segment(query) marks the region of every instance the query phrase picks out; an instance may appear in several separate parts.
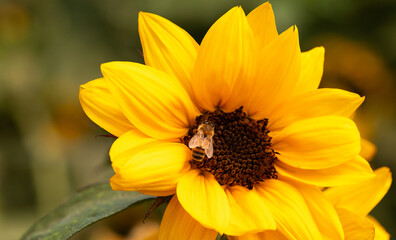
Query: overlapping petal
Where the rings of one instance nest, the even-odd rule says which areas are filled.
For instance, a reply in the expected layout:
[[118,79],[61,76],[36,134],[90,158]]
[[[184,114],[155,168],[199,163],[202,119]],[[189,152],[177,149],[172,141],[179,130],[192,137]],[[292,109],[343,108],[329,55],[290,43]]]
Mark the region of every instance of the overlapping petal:
[[336,211],[330,201],[328,201],[320,190],[312,186],[293,181],[290,181],[289,184],[293,185],[300,193],[303,197],[311,213],[316,224],[324,239],[330,239],[334,240],[339,239],[344,239],[344,235],[342,226],[339,218]]
[[301,53],[298,38],[298,32],[296,27],[291,27],[276,38],[260,51],[258,57],[257,72],[255,78],[254,85],[245,109],[252,119],[262,119],[269,116],[273,109],[282,102],[288,99],[296,85],[300,71],[301,65]]
[[276,223],[272,214],[270,210],[267,205],[263,202],[258,194],[257,195],[256,189],[250,190],[244,187],[240,186],[233,186],[235,187],[230,187],[225,190],[227,195],[230,211],[230,221],[228,226],[225,232],[228,235],[232,235],[237,236],[253,232],[260,232],[266,230],[276,230]]
[[374,225],[375,229],[375,240],[388,240],[390,239],[390,235],[382,225],[373,217],[369,215],[365,218],[367,219]]
[[286,127],[279,133],[273,136],[273,148],[278,153],[277,158],[281,161],[293,167],[308,169],[315,169],[328,168],[336,166],[351,160],[357,156],[360,151],[360,137],[359,132],[354,122],[348,118],[335,116],[324,116],[322,117],[310,118],[296,122]]
[[229,223],[230,217],[230,209],[226,193],[216,180],[212,174],[195,169],[190,171],[181,178],[177,186],[177,195],[180,202],[183,207],[191,216],[205,227],[216,230],[221,233],[225,233],[224,232]]
[[357,94],[338,89],[329,89],[321,88],[323,89],[312,90],[293,97],[276,108],[270,116],[269,127],[269,131],[274,131],[279,130],[297,121],[308,118],[330,115],[335,115],[347,117],[350,117],[353,112],[359,107],[364,100],[364,97],[361,97]]
[[357,215],[345,209],[340,208],[336,208],[337,212],[341,221],[345,235],[345,239],[348,240],[373,240],[375,235],[375,231],[374,226],[368,219],[362,216]]
[[134,191],[138,191],[146,194],[158,196],[166,196],[175,194],[178,181],[190,168],[189,160],[191,159],[191,155],[190,151],[184,144],[173,142],[161,141],[150,138],[141,133],[137,130],[133,130],[123,135],[115,141],[110,151],[110,155],[112,162],[113,168],[116,174],[110,180],[113,190]]
[[285,176],[292,179],[309,184],[325,187],[339,186],[344,185],[353,184],[358,182],[367,180],[375,176],[368,162],[360,156],[357,156],[351,160],[337,166],[328,168],[318,169],[303,169],[290,166],[282,162],[278,162],[275,167],[277,171],[280,176]]
[[252,30],[256,40],[257,46],[259,51],[278,36],[278,33],[276,27],[275,19],[271,4],[268,2],[266,2],[261,5],[250,12],[247,16],[248,23]]
[[105,81],[102,77],[101,79],[97,79],[80,86],[80,91],[79,96],[80,102],[84,111],[91,120],[97,124],[110,133],[116,136],[120,136],[124,133],[132,129],[133,125],[131,123],[124,115],[119,104],[110,92]]
[[149,144],[159,142],[164,142],[150,137],[144,134],[137,129],[132,129],[117,139],[112,145],[109,153],[113,168],[116,170],[123,167],[126,161],[128,161],[128,155],[133,154],[137,151],[145,148]]
[[249,92],[252,87],[252,77],[254,73],[256,61],[256,45],[254,37],[242,8],[238,7],[234,7],[225,14],[214,23],[205,36],[199,49],[197,58],[192,77],[192,85],[197,104],[203,109],[214,111],[216,107],[220,107],[227,111],[232,111],[242,105]]
[[324,53],[325,51],[323,47],[317,47],[301,54],[301,69],[298,81],[292,95],[298,95],[304,92],[317,89],[320,83],[323,74],[324,60]]
[[365,216],[375,207],[388,191],[390,187],[392,180],[391,174],[389,168],[385,167],[381,167],[373,172],[377,175],[373,178],[365,181],[350,185],[335,187],[328,189],[324,192],[326,196],[336,207],[345,209],[361,216]]
[[188,93],[192,96],[191,81],[191,76],[197,55],[199,45],[196,42],[186,31],[164,18],[154,14],[139,12],[139,34],[142,45],[144,58],[146,65],[154,67],[167,73],[177,78],[181,83]]
[[128,119],[141,131],[149,136],[160,139],[169,139],[181,137],[186,134],[190,126],[192,126],[199,112],[191,100],[188,94],[178,80],[154,68],[136,63],[128,62],[111,62],[102,65],[101,70],[107,81],[109,89],[120,105],[122,110]]
[[303,197],[297,189],[283,181],[271,179],[257,186],[257,190],[261,198],[272,211],[272,213],[277,223],[278,230],[289,239],[322,239],[321,235],[318,228],[315,223],[310,211]]
[[161,224],[159,234],[159,240],[171,240],[180,239],[203,240],[212,240],[216,238],[217,232],[213,230],[204,227],[198,222],[191,217],[183,208],[180,204],[176,196],[174,196],[168,205],[164,214]]

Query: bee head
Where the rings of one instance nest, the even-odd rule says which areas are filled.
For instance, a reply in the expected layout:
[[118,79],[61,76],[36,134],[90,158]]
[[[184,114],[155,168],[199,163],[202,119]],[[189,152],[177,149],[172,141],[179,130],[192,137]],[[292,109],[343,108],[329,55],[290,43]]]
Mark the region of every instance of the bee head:
[[213,123],[208,121],[205,121],[201,124],[206,124],[212,127],[213,128],[214,128],[214,124]]

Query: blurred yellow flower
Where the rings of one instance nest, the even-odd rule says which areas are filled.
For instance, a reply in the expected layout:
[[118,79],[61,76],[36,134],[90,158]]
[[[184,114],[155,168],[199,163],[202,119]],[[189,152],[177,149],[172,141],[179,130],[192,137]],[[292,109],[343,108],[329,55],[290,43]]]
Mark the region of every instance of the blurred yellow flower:
[[[162,17],[148,13],[139,13],[139,30],[146,65],[129,62],[110,62],[100,66],[104,77],[82,85],[80,91],[80,100],[85,113],[96,123],[117,137],[109,153],[115,174],[111,179],[111,185],[114,190],[135,191],[157,196],[174,195],[167,208],[162,221],[159,234],[159,239],[214,239],[218,233],[236,236],[268,230],[269,238],[282,234],[290,239],[344,239],[344,234],[340,220],[333,206],[314,185],[327,187],[349,184],[375,177],[369,165],[360,155],[360,136],[354,122],[348,118],[362,102],[363,98],[353,93],[337,89],[318,89],[323,70],[324,49],[320,47],[301,53],[299,45],[297,28],[293,26],[278,36],[271,4],[264,3],[246,16],[241,7],[234,7],[216,21],[208,31],[200,45],[185,31]],[[205,120],[214,125],[213,156],[208,152],[202,161],[192,160],[189,142],[197,133],[197,129]]]
[[91,235],[89,239],[92,240],[154,240],[158,239],[158,237],[159,223],[155,222],[146,221],[145,223],[141,223],[135,226],[128,232],[126,236],[123,236],[117,233],[113,230],[109,228],[103,226],[95,229]]
[[373,158],[377,151],[377,148],[373,143],[366,139],[362,138],[361,139],[361,149],[360,156],[361,156],[365,159],[370,162]]

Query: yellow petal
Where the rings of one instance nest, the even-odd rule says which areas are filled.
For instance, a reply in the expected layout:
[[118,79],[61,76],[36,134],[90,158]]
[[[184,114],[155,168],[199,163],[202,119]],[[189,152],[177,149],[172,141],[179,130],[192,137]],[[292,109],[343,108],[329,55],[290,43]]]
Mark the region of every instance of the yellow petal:
[[330,201],[337,207],[346,209],[352,212],[361,216],[366,216],[380,201],[388,191],[392,181],[390,170],[386,167],[382,167],[374,171],[376,175],[375,177],[365,181],[355,184],[343,186],[335,187],[328,189],[324,192]]
[[330,239],[334,240],[339,239],[344,239],[344,235],[342,226],[339,218],[336,211],[330,201],[327,200],[322,192],[316,188],[312,186],[300,183],[293,181],[288,182],[298,190],[305,200],[309,208],[315,222],[324,239]]
[[120,104],[123,111],[127,118],[141,131],[149,136],[160,139],[169,139],[181,137],[187,133],[189,126],[193,125],[195,118],[199,113],[186,91],[177,79],[151,67],[131,62],[111,62],[101,65],[102,72],[106,79],[110,90]]
[[276,27],[275,19],[271,4],[268,2],[266,2],[256,8],[247,15],[247,19],[255,37],[258,48],[260,50],[266,45],[277,37],[278,33]]
[[359,107],[364,100],[364,97],[361,97],[357,94],[338,89],[319,89],[315,90],[309,91],[294,97],[285,102],[276,108],[269,118],[269,130],[274,131],[279,130],[299,120],[314,117],[329,115],[335,115],[347,117],[350,117],[353,112]]
[[265,232],[258,233],[259,239],[264,240],[288,240],[280,231],[276,230],[277,231],[269,230],[267,231],[263,231]]
[[388,240],[390,239],[390,235],[382,225],[373,217],[369,215],[366,218],[374,225],[375,229],[375,240]]
[[292,179],[309,184],[325,187],[339,186],[344,185],[357,183],[358,182],[367,180],[375,176],[368,162],[360,156],[357,156],[351,160],[337,166],[329,168],[319,169],[305,169],[297,168],[293,167],[279,161],[276,165],[276,170],[280,176],[285,176]]
[[345,209],[340,208],[336,208],[337,212],[341,221],[344,231],[345,236],[345,240],[370,240],[374,239],[374,225],[366,218],[362,216],[359,216]]
[[228,226],[224,234],[237,236],[253,232],[259,232],[265,230],[276,230],[276,224],[270,210],[260,198],[256,191],[256,189],[250,190],[244,187],[238,186],[233,186],[235,187],[230,187],[225,190],[227,195],[230,208],[230,221]]
[[277,224],[278,230],[289,239],[322,239],[321,235],[315,223],[308,207],[303,197],[297,189],[290,185],[279,180],[270,179],[258,185],[257,190],[261,197],[261,198],[271,210]]
[[105,80],[103,78],[97,79],[80,86],[80,91],[79,96],[80,102],[84,111],[91,120],[97,124],[110,133],[118,137],[124,133],[132,129],[133,126],[123,113],[119,104],[116,100],[112,95],[107,87]]
[[335,116],[325,116],[313,118],[305,119],[294,123],[286,127],[279,133],[273,136],[273,149],[279,153],[276,158],[289,165],[297,168],[312,169],[330,168],[344,163],[356,157],[360,151],[360,136],[357,128],[354,122],[348,118]]
[[188,33],[168,20],[157,15],[149,13],[139,12],[139,34],[143,49],[143,53],[146,65],[151,66],[169,74],[177,78],[186,90],[191,95],[191,76],[197,55],[199,45],[196,42]]
[[254,72],[257,54],[254,37],[242,8],[235,7],[230,10],[214,23],[205,36],[200,46],[196,63],[193,71],[192,82],[193,89],[197,103],[200,107],[207,110],[214,111],[216,107],[220,107],[227,111],[232,111],[242,105],[247,97],[248,93],[252,87],[252,76]]
[[268,230],[263,232],[252,234],[248,234],[241,236],[228,236],[228,239],[231,240],[288,240],[280,231],[276,230]]
[[190,216],[183,208],[180,204],[176,196],[174,196],[168,205],[164,214],[161,224],[159,234],[159,240],[174,240],[178,239],[205,240],[213,240],[217,237],[217,232],[213,230],[204,227]]
[[191,154],[189,148],[183,144],[179,143],[160,141],[146,137],[135,130],[127,133],[118,138],[113,145],[110,151],[110,156],[115,174],[110,181],[111,185],[114,190],[131,191],[138,191],[146,194],[158,196],[166,196],[174,194],[176,190],[176,186],[179,180],[190,168],[189,160],[191,159]]
[[[112,145],[109,154],[114,168],[122,168],[125,162],[129,160],[129,156],[134,154],[141,149],[140,147],[144,148],[150,143],[161,142],[158,140],[150,137],[144,134],[137,129],[132,129],[117,139]],[[164,142],[166,141],[161,141]]]
[[258,58],[257,70],[257,74],[255,78],[253,90],[245,109],[253,119],[262,119],[269,116],[275,107],[289,98],[297,82],[301,65],[301,54],[299,45],[297,28],[291,27],[280,35],[260,51]]
[[293,92],[293,95],[297,95],[302,93],[306,91],[313,90],[317,89],[320,83],[323,74],[324,58],[325,49],[322,47],[317,47],[301,54],[301,69],[298,82]]
[[369,161],[371,161],[375,154],[376,154],[377,150],[376,145],[375,147],[374,143],[373,143],[366,139],[362,138],[361,139],[361,150],[360,155],[365,159]]
[[201,223],[204,227],[217,230],[218,232],[223,233],[229,223],[230,213],[227,197],[223,189],[215,179],[213,175],[209,173],[195,169],[190,171],[181,178],[177,186],[177,195],[180,202],[184,209],[196,220]]

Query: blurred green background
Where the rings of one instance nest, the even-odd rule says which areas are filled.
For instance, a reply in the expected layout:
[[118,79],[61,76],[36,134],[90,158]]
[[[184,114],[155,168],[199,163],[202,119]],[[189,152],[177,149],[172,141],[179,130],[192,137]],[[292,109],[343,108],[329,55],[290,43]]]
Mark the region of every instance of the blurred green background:
[[[138,11],[146,11],[161,15],[185,29],[199,42],[213,22],[234,5],[241,5],[247,13],[265,1],[205,0],[194,1],[164,0],[0,0],[0,222],[0,239],[18,239],[33,222],[58,205],[75,190],[93,183],[108,181],[113,172],[108,164],[108,151],[114,139],[99,137],[104,131],[91,122],[82,111],[78,99],[79,85],[101,76],[100,64],[108,61],[119,60],[142,62],[142,58],[137,51],[140,47],[137,25]],[[396,76],[396,0],[363,1],[359,0],[272,0],[279,33],[295,24],[299,27],[301,48],[305,51],[322,44],[326,49],[325,71],[321,87],[340,87],[366,96],[366,100],[355,117],[362,135],[377,145],[378,152],[372,163],[373,167],[388,166],[395,171],[396,167]],[[146,208],[140,211],[131,210],[99,223],[76,235],[73,239],[120,239],[120,234],[125,233],[133,222],[139,222]],[[388,194],[373,213],[392,235],[396,235],[396,187],[393,186]]]

